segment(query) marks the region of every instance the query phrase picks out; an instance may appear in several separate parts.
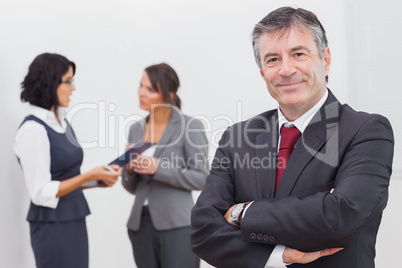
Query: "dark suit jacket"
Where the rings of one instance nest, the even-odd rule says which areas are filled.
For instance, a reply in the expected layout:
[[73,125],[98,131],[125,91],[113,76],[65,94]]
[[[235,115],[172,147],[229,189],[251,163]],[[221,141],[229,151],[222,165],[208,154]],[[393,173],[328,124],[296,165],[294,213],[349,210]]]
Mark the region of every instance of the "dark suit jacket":
[[[276,173],[276,159],[278,138],[277,111],[271,110],[249,120],[230,127],[223,135],[216,153],[206,185],[192,211],[192,244],[194,252],[214,266],[233,268],[263,268],[276,244],[280,244],[303,251],[313,251],[335,247],[345,247],[342,251],[306,265],[292,264],[292,268],[302,267],[333,268],[370,268],[374,266],[376,236],[380,223],[383,210],[387,203],[394,144],[392,129],[387,119],[379,115],[374,115],[355,111],[347,105],[341,105],[330,91],[329,96],[322,108],[317,112],[297,143],[284,172],[275,198],[274,193]],[[255,201],[248,209],[240,229],[228,224],[223,215],[234,204],[249,201]],[[333,194],[329,193],[332,188],[336,188]]]
[[[190,224],[190,217],[191,209],[194,204],[191,192],[194,190],[201,190],[204,186],[208,171],[209,165],[207,164],[208,150],[208,144],[203,126],[200,121],[185,115],[177,110],[173,110],[171,116],[161,139],[157,145],[154,156],[159,159],[159,164],[154,175],[129,174],[123,168],[122,183],[125,189],[136,196],[135,201],[127,225],[128,229],[136,231],[140,228],[141,216],[144,201],[147,197],[149,201],[149,210],[154,226],[157,230],[167,230],[191,225]],[[132,145],[142,140],[146,123],[145,119],[133,124],[130,129],[128,140]]]

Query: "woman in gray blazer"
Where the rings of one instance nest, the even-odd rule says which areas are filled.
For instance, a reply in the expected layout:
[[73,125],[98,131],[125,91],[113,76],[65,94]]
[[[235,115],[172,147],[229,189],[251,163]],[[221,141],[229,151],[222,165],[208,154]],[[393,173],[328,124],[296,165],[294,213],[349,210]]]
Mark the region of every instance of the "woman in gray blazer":
[[191,251],[190,242],[190,213],[193,206],[192,190],[201,190],[204,185],[209,168],[207,158],[208,144],[202,123],[198,120],[183,114],[180,109],[181,102],[176,93],[180,84],[176,73],[168,64],[163,63],[147,67],[141,79],[139,90],[140,108],[150,112],[145,119],[135,123],[131,126],[128,139],[129,145],[133,145],[139,142],[151,142],[156,144],[127,164],[123,170],[122,184],[126,190],[135,195],[135,201],[127,225],[129,237],[131,241],[136,265],[140,268],[186,268],[199,267],[199,258]]

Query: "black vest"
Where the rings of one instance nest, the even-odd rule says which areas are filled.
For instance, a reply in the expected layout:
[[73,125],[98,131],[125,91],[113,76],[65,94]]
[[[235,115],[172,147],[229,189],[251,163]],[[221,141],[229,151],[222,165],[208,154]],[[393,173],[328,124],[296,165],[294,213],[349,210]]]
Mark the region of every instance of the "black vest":
[[[59,133],[55,131],[40,119],[32,115],[28,115],[24,120],[22,124],[29,120],[32,120],[44,126],[47,132],[50,144],[50,152],[51,160],[50,171],[52,180],[62,181],[80,174],[80,168],[83,158],[83,151],[76,139],[76,137],[69,123],[66,120],[67,126],[66,133]],[[82,191],[82,188],[78,188],[72,192],[60,198],[57,206],[55,209],[36,205],[31,202],[27,218],[28,221],[33,222],[41,221],[48,222],[56,222],[69,221],[86,217],[90,212],[88,205]]]

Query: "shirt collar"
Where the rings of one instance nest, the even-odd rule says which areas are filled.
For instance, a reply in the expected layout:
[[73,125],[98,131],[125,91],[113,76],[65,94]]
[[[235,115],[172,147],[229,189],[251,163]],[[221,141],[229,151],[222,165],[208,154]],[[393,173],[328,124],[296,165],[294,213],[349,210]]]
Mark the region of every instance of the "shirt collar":
[[310,109],[294,121],[293,122],[289,122],[285,117],[278,106],[277,110],[278,108],[278,120],[279,134],[282,125],[285,124],[284,126],[287,127],[295,126],[302,134],[308,125],[313,117],[319,110],[322,107],[326,100],[328,96],[328,89],[326,89],[324,96]]
[[57,120],[54,113],[52,111],[33,105],[29,105],[29,114],[31,114],[35,116],[44,122],[55,130],[59,132],[65,131],[66,127],[65,118],[66,118],[67,110],[65,107],[58,107],[57,112],[59,118],[61,123],[61,127]]

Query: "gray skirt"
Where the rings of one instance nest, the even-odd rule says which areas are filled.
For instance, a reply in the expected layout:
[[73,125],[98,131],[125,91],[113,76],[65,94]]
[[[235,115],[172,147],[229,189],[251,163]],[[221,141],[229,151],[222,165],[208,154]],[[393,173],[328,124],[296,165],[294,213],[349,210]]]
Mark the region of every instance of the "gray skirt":
[[35,258],[37,268],[88,268],[88,238],[85,218],[66,222],[30,222],[30,229],[31,243]]

